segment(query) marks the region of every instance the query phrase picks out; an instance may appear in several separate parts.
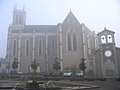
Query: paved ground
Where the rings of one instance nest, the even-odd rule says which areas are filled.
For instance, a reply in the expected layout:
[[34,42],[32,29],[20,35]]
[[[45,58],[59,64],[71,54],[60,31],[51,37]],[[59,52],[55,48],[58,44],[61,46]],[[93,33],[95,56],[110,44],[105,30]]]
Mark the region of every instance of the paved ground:
[[[106,80],[106,81],[67,81],[67,82],[71,82],[71,83],[78,83],[78,84],[97,85],[97,86],[100,86],[100,88],[96,88],[96,89],[87,89],[87,90],[120,90],[120,81],[116,81],[116,80]],[[6,81],[3,81],[3,82],[10,82],[6,80]],[[2,81],[0,81],[0,84],[2,84]],[[62,80],[64,82],[64,80]],[[66,81],[65,82],[66,82]]]
[[105,81],[79,81],[78,83],[84,84],[97,85],[101,87],[102,88],[92,89],[89,90],[120,90],[120,81],[112,80],[107,80]]

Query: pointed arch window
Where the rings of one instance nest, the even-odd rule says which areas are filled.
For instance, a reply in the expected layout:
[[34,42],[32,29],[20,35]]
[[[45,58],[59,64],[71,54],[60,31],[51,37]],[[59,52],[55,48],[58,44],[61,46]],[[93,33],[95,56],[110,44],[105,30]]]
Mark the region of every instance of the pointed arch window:
[[67,34],[67,45],[68,51],[76,51],[77,49],[77,42],[76,39],[77,41],[76,34],[76,33],[72,31],[69,31]]
[[38,53],[40,57],[42,54],[42,40],[40,39],[38,43]]
[[16,16],[15,23],[18,24],[19,18],[18,13]]
[[22,24],[23,22],[23,18],[22,14],[18,13],[17,15],[16,13],[15,24]]
[[73,50],[76,51],[77,49],[76,37],[76,33],[74,31],[73,34]]
[[22,24],[22,15],[20,13],[19,18],[19,24]]
[[71,32],[68,32],[67,37],[67,39],[68,43],[67,41],[68,47],[68,51],[71,51],[72,50],[72,46],[71,43],[72,45],[71,40]]
[[26,40],[26,56],[30,55],[29,54],[29,40]]
[[17,46],[17,41],[15,39],[13,42],[13,56],[17,55],[16,54]]
[[54,56],[55,51],[54,53],[55,43],[55,42],[56,41],[52,40],[52,53]]

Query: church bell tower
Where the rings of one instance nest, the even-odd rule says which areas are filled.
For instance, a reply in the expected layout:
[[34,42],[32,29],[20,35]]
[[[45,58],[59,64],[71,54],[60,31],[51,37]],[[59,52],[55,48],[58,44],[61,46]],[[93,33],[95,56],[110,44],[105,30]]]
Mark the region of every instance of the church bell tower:
[[12,24],[13,25],[19,26],[27,24],[26,23],[26,13],[23,7],[23,9],[17,9],[14,7],[13,15],[13,19]]
[[105,28],[104,29],[102,32],[98,33],[98,37],[100,50],[100,58],[101,72],[101,77],[104,78],[118,78],[119,74],[118,76],[117,58],[116,53],[115,40],[114,36],[115,32],[108,30]]

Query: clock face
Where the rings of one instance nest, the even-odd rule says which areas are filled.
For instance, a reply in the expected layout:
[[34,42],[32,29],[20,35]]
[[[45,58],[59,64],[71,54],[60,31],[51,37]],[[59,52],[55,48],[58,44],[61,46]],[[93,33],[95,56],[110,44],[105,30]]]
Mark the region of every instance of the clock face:
[[106,57],[110,57],[112,54],[113,53],[109,50],[107,50],[106,52],[105,50],[105,55]]

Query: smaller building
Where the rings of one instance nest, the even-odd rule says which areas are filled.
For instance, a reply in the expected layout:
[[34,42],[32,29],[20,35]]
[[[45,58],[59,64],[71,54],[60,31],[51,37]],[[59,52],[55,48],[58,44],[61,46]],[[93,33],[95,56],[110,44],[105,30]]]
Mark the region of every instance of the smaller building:
[[117,48],[115,45],[115,41],[114,34],[116,33],[110,30],[108,30],[105,28],[102,32],[98,33],[99,48],[96,52],[96,61],[95,59],[96,63],[96,77],[99,78],[119,78],[120,76],[120,59],[119,61],[120,57],[120,48]]

